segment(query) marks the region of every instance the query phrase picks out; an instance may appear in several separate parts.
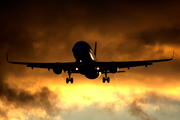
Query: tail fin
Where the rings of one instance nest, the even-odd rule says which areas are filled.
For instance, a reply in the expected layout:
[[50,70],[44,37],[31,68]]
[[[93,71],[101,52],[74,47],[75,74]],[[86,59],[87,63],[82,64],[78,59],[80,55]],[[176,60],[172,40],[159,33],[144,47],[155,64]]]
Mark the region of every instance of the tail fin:
[[95,45],[94,54],[96,57],[96,54],[97,42],[95,42]]

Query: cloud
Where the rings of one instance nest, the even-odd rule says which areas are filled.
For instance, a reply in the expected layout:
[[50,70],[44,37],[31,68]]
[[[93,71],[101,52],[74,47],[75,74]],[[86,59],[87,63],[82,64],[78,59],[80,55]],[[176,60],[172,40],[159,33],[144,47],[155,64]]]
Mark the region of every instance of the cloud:
[[5,119],[9,118],[7,116],[7,111],[6,111],[1,108],[0,113],[0,118]]
[[151,120],[164,119],[168,119],[173,118],[175,119],[179,117],[180,116],[176,114],[180,109],[179,107],[180,103],[180,101],[176,98],[174,98],[171,96],[164,95],[161,93],[156,92],[152,91],[147,91],[147,92],[138,96],[135,97],[133,101],[129,104],[128,109],[129,107],[128,112],[129,114],[143,120]]
[[130,38],[138,40],[141,44],[150,45],[154,45],[158,43],[159,44],[165,44],[177,46],[179,45],[180,37],[180,31],[179,27],[173,27],[171,28],[163,28],[155,29],[145,30],[138,33],[133,33],[135,34],[130,35]]
[[[49,116],[53,116],[63,110],[56,105],[61,103],[57,96],[48,83],[46,83],[45,78],[49,79],[50,82],[55,81],[53,76],[54,74],[45,73],[40,70],[29,72],[25,66],[22,66],[7,64],[5,60],[6,52],[9,52],[9,56],[10,60],[18,61],[39,62],[60,62],[75,61],[72,54],[72,48],[75,42],[82,40],[86,41],[92,46],[96,40],[98,43],[98,48],[97,52],[99,60],[109,61],[132,60],[158,58],[166,52],[167,46],[171,48],[178,48],[180,39],[179,18],[179,1],[135,1],[114,1],[114,2],[106,0],[107,1],[80,1],[76,2],[72,1],[54,1],[50,2],[46,1],[40,2],[36,1],[30,2],[26,1],[22,2],[1,2],[0,13],[1,16],[0,23],[1,28],[0,33],[1,38],[0,43],[0,97],[2,102],[7,105],[11,105],[15,106],[15,109],[21,108],[25,110],[29,110],[33,108],[37,109],[39,108],[45,110]],[[157,90],[156,85],[159,89],[164,85],[171,85],[170,88],[174,89],[173,85],[177,86],[179,82],[179,60],[178,55],[174,61],[165,64],[157,65],[157,64],[147,68],[149,71],[140,68],[136,68],[130,72],[118,75],[116,73],[117,81],[118,82],[112,85],[122,83],[118,81],[123,81],[123,85],[129,85],[136,84],[136,87],[140,87],[138,83],[144,83],[143,85],[148,88]],[[161,94],[153,93],[146,93],[148,100],[143,97],[133,100],[129,107],[129,111],[130,115],[147,120],[155,119],[140,104],[170,103],[179,106],[179,102],[166,97],[167,101],[163,102],[164,98]],[[42,83],[42,87],[32,92],[28,91],[28,88],[18,88],[18,84],[22,83],[22,79],[28,84],[26,80],[34,76],[41,77]],[[112,115],[117,111],[117,104],[120,106],[118,101],[107,103],[103,109]],[[90,112],[96,114],[98,108],[90,106],[85,108],[84,117]],[[2,109],[0,113],[1,116],[7,117],[8,110]],[[14,78],[18,80],[14,87],[10,87]],[[58,79],[57,81],[52,84],[61,87]],[[37,79],[30,80],[36,85]],[[82,113],[78,111],[78,115],[81,115]],[[87,97],[88,101],[93,101]],[[100,118],[104,114],[99,114]],[[157,78],[161,76],[161,80]],[[126,97],[122,99],[125,101]],[[84,80],[85,78],[79,79]]]
[[[130,105],[129,113],[133,116],[135,116],[143,120],[151,120],[151,119],[147,113],[139,106],[137,104],[137,100],[134,100]],[[140,102],[139,100],[138,103]]]
[[[51,91],[46,87],[41,88],[41,90],[34,93],[33,94],[25,90],[21,89],[16,89],[9,87],[9,86],[5,81],[1,79],[0,82],[0,97],[2,102],[6,104],[6,108],[8,106],[13,106],[17,109],[20,108],[28,110],[30,110],[34,108],[40,108],[46,111],[46,114],[51,117],[55,115],[61,111],[61,108],[56,107],[58,101],[58,103],[60,102],[56,94],[52,91]],[[1,116],[6,116],[9,110],[5,111],[3,108],[1,112],[0,111]]]

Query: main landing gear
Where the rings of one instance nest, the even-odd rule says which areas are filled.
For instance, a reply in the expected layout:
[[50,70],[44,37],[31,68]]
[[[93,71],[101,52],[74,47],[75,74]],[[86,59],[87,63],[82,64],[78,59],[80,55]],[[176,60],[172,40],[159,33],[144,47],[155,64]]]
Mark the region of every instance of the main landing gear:
[[69,83],[69,80],[72,84],[73,82],[73,78],[70,78],[71,74],[71,73],[72,72],[68,71],[69,78],[66,78],[66,83]]
[[105,77],[103,77],[103,82],[104,84],[106,80],[108,84],[110,82],[110,78],[108,77],[107,76],[107,72],[105,72]]

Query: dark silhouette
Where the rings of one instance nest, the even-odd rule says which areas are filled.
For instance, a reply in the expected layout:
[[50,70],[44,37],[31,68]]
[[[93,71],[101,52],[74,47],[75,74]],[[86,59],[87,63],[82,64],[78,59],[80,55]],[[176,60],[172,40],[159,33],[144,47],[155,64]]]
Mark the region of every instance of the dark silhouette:
[[86,77],[90,79],[94,79],[101,75],[101,73],[106,75],[103,78],[103,83],[105,83],[105,81],[110,82],[110,78],[108,76],[107,78],[107,73],[113,73],[126,72],[124,71],[118,71],[117,67],[118,68],[126,68],[140,66],[146,66],[151,65],[155,62],[169,61],[173,59],[174,55],[174,51],[173,53],[173,57],[169,59],[152,60],[136,61],[131,61],[117,62],[111,61],[113,62],[98,62],[96,56],[96,52],[97,42],[95,42],[95,47],[94,54],[89,44],[83,41],[80,41],[76,43],[72,49],[73,54],[76,60],[75,62],[59,63],[39,63],[21,62],[13,62],[8,60],[8,53],[7,56],[7,60],[9,63],[18,64],[27,65],[27,67],[31,67],[33,69],[34,67],[39,68],[47,68],[48,70],[53,69],[54,73],[56,74],[60,74],[63,72],[67,72],[69,76],[70,77],[66,78],[66,83],[69,83],[69,80],[72,84],[73,82],[73,78],[71,78],[71,73],[79,73],[86,76]]

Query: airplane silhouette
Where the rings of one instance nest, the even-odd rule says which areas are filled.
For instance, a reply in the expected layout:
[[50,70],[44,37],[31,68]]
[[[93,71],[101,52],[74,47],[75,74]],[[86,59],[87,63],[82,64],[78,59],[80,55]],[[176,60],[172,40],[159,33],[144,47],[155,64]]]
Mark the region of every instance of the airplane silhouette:
[[98,77],[102,74],[105,74],[105,77],[103,77],[103,83],[105,83],[105,81],[110,82],[110,78],[108,76],[107,78],[107,73],[115,73],[126,72],[124,71],[119,71],[118,68],[127,68],[139,66],[143,66],[148,67],[146,66],[151,65],[156,62],[168,61],[172,60],[174,56],[174,51],[173,53],[173,57],[169,59],[150,60],[138,61],[132,61],[114,62],[115,61],[107,62],[98,62],[96,56],[97,41],[96,43],[95,41],[95,48],[93,53],[93,51],[89,44],[83,41],[80,41],[76,43],[72,49],[73,54],[76,60],[75,62],[59,63],[60,62],[52,63],[42,63],[22,62],[13,62],[8,60],[8,52],[7,55],[7,62],[15,64],[27,65],[27,67],[36,68],[45,68],[49,70],[51,69],[53,70],[55,74],[60,74],[63,72],[67,72],[69,76],[70,77],[66,78],[66,83],[69,83],[69,80],[72,84],[73,82],[73,78],[71,78],[71,74],[74,73],[79,73],[86,76],[86,77],[90,79],[94,79]]

